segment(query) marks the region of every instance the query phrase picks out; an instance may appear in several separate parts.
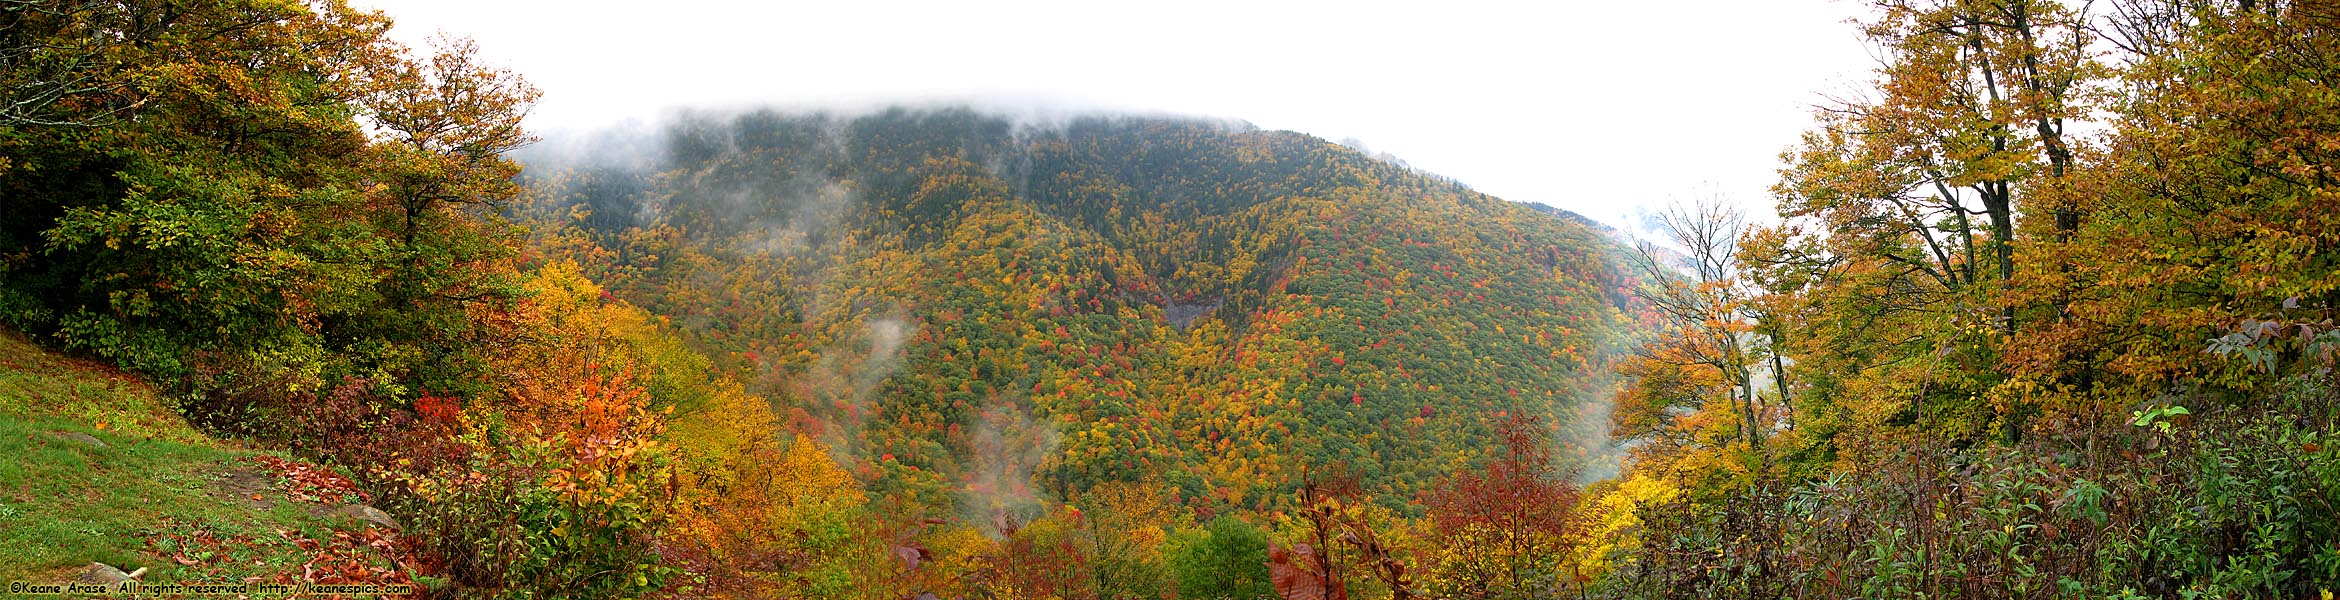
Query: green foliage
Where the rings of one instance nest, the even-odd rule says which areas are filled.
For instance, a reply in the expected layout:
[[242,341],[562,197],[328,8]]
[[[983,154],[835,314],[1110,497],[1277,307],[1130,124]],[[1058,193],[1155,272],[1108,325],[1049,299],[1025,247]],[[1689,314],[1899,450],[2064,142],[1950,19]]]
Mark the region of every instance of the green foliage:
[[1230,516],[1222,516],[1211,521],[1202,528],[1182,531],[1170,539],[1165,551],[1165,559],[1177,582],[1178,598],[1250,600],[1276,597],[1268,577],[1268,539],[1265,533],[1249,523]]
[[[0,167],[0,186],[24,202],[6,222],[5,245],[18,249],[1,266],[14,323],[134,368],[165,375],[189,374],[193,349],[245,350],[254,355],[290,355],[281,368],[300,372],[316,354],[286,347],[319,343],[303,326],[298,290],[362,276],[367,244],[347,243],[354,224],[332,216],[334,207],[355,204],[359,195],[343,181],[362,137],[347,104],[361,94],[343,75],[354,68],[337,54],[363,51],[382,26],[379,18],[329,4],[320,11],[273,3],[217,2],[188,7],[173,27],[130,29],[129,15],[101,8],[80,17],[91,22],[23,32],[72,48],[109,43],[77,38],[122,35],[124,56],[92,63],[110,67],[84,74],[115,93],[137,99],[137,120],[121,120],[110,114],[82,114],[103,126],[84,128],[29,125],[0,129],[0,141],[17,160]],[[336,298],[316,295],[317,312],[348,308]],[[203,124],[212,119],[235,119],[242,128],[214,128]],[[135,3],[114,10],[135,14],[159,9]],[[245,22],[268,23],[260,27],[229,26]],[[86,106],[63,101],[57,108]]]
[[[657,528],[662,511],[640,486],[655,484],[661,457],[642,458],[640,464],[611,468],[605,465],[580,464],[549,442],[536,441],[501,444],[510,453],[489,466],[488,473],[545,474],[554,477],[520,489],[516,497],[503,501],[464,500],[465,509],[489,511],[510,517],[518,545],[504,550],[510,554],[482,558],[505,562],[514,597],[558,596],[637,597],[662,588],[675,569],[659,565],[648,534]],[[558,478],[563,474],[601,472],[624,478],[614,486],[617,496],[598,497],[565,488],[574,484]]]
[[2169,419],[2179,416],[2192,414],[2185,406],[2175,405],[2169,405],[2136,411],[2132,415],[2131,425],[2138,427],[2155,427],[2163,433],[2169,433],[2173,426]]
[[[411,390],[477,391],[480,371],[468,311],[509,297],[509,270],[495,264],[513,255],[511,232],[478,209],[518,194],[509,178],[518,168],[499,154],[525,142],[516,122],[535,93],[506,71],[474,68],[471,46],[455,42],[425,63],[380,37],[388,20],[335,2],[309,4],[223,0],[197,3],[33,3],[8,9],[14,29],[7,43],[89,55],[60,58],[72,73],[10,70],[6,77],[74,77],[85,86],[48,105],[43,116],[0,125],[0,145],[12,159],[0,164],[0,189],[22,201],[0,225],[0,244],[14,249],[0,261],[0,319],[203,395],[228,396],[314,391],[344,376],[368,377]],[[213,397],[211,409],[240,412],[251,397]]]
[[2094,450],[2052,443],[1961,450],[1927,445],[1891,452],[1872,469],[1777,490],[1755,489],[1704,503],[1677,502],[1650,510],[1647,536],[1660,542],[1606,580],[1609,594],[1623,597],[1746,596],[1976,597],[2107,596],[2258,598],[2308,597],[2340,585],[2340,511],[2340,457],[2329,444],[2336,432],[2328,379],[2293,381],[2287,399],[2261,408],[2220,410],[2176,431],[2139,428],[2101,432]]

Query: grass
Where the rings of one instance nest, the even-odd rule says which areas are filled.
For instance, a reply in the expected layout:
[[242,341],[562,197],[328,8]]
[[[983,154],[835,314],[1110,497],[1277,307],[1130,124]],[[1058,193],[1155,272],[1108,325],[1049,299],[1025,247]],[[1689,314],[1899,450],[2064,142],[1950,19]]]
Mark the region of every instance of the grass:
[[137,376],[95,362],[60,356],[35,345],[12,332],[0,330],[0,416],[28,419],[46,419],[78,425],[79,430],[94,430],[142,439],[152,439],[211,445],[221,444],[191,427],[153,387]]
[[[0,332],[0,545],[0,587],[17,580],[33,583],[63,582],[95,560],[129,571],[146,566],[148,582],[224,583],[301,571],[311,553],[296,545],[295,538],[330,539],[336,528],[352,525],[313,516],[309,505],[288,498],[273,484],[255,491],[268,506],[260,509],[237,501],[220,482],[224,473],[237,469],[259,470],[243,459],[261,452],[200,433],[172,410],[170,403],[137,378],[105,366],[49,353],[12,333]],[[102,448],[60,434],[81,433],[107,444]]]

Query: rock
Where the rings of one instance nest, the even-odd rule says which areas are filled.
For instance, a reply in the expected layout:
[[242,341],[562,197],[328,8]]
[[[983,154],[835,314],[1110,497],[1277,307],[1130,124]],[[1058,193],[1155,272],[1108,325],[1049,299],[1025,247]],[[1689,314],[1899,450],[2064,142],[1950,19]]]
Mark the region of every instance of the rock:
[[135,581],[138,576],[145,574],[145,569],[141,568],[136,573],[126,573],[115,567],[98,562],[94,562],[76,578],[78,582],[116,587],[124,583]]
[[216,483],[212,494],[221,500],[238,504],[252,510],[268,510],[274,506],[274,502],[266,499],[262,493],[273,488],[273,482],[269,477],[247,468],[236,468],[219,474],[220,479]]
[[398,529],[399,525],[390,515],[371,506],[359,504],[351,504],[337,507],[326,511],[325,515],[344,517],[391,529]]
[[59,431],[48,432],[51,437],[56,439],[76,442],[96,448],[104,449],[111,447],[101,440],[87,434],[79,432]]
[[1218,310],[1223,302],[1217,299],[1212,299],[1194,304],[1184,304],[1170,303],[1165,306],[1165,317],[1173,326],[1181,331],[1186,330],[1193,322]]

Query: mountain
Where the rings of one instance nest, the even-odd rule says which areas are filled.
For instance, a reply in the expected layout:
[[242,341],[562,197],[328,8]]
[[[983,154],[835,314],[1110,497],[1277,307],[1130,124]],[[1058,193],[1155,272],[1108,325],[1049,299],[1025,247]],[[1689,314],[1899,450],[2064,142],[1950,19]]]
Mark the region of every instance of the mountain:
[[518,213],[551,258],[575,260],[616,296],[665,318],[773,403],[788,425],[823,441],[871,491],[936,514],[1005,522],[1032,515],[1042,497],[1068,501],[1105,482],[1153,482],[1203,512],[1284,507],[1304,479],[1351,478],[1390,509],[1418,514],[1416,499],[1442,477],[1490,458],[1497,422],[1515,415],[1542,417],[1549,433],[1588,457],[1600,431],[1598,353],[1625,329],[1622,247],[1587,219],[1546,207],[1511,202],[1308,135],[1198,119],[1096,114],[1035,123],[968,109],[892,109],[856,115],[764,111],[684,114],[646,136],[603,135],[590,151],[523,155],[537,200]]

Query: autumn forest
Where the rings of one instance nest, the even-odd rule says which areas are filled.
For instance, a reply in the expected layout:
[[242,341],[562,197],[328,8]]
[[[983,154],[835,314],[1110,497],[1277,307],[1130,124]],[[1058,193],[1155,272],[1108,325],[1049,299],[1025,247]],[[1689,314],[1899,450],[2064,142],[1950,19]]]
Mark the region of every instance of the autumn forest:
[[1218,118],[1090,111],[1044,117],[919,101],[858,109],[686,108],[652,124],[544,140],[522,122],[546,93],[457,34],[410,48],[387,35],[396,16],[328,0],[0,0],[0,454],[0,581],[386,585],[385,597],[1010,599],[1943,598],[2327,598],[2340,586],[2340,444],[2340,6],[2277,0],[1875,0],[1850,24],[1878,61],[1859,90],[1819,102],[1801,139],[1784,139],[1762,215],[1727,197],[1688,198],[1655,210],[1653,234],[1624,231],[1568,211],[1495,197],[1364,148]]

